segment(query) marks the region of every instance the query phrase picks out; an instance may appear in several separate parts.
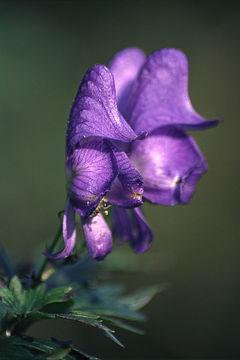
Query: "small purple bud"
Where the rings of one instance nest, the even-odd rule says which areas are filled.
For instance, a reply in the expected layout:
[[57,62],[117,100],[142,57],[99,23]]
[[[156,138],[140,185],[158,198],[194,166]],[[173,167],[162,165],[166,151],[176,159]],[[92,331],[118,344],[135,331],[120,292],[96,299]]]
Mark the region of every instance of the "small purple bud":
[[102,215],[100,213],[95,216],[82,220],[83,224],[83,228],[87,246],[89,254],[93,259],[99,260],[103,260],[107,254],[111,253],[112,247],[112,235],[110,230]]

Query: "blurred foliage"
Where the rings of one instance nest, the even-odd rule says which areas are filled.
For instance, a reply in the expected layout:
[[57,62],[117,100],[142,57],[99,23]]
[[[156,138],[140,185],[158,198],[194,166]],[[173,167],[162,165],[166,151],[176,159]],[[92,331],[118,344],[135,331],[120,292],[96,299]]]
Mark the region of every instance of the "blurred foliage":
[[[131,325],[128,321],[142,322],[147,319],[140,311],[157,293],[163,290],[165,286],[152,286],[126,295],[124,287],[117,284],[101,284],[98,279],[99,266],[86,255],[77,260],[73,257],[75,263],[71,266],[71,259],[61,261],[60,265],[49,264],[44,261],[40,271],[31,270],[31,276],[19,278],[16,274],[12,278],[9,273],[9,267],[12,267],[5,251],[0,252],[0,267],[3,271],[0,278],[0,324],[1,328],[0,335],[0,359],[64,359],[68,360],[75,359],[98,359],[89,355],[73,345],[71,341],[64,341],[60,340],[48,341],[31,337],[24,335],[28,327],[40,320],[54,320],[58,319],[72,321],[90,326],[102,331],[104,335],[120,346],[125,347],[115,335],[115,330],[109,327],[120,328],[141,335],[145,332]],[[78,269],[82,274],[81,278],[75,279],[74,274]],[[71,283],[71,286],[56,286],[60,283]],[[66,272],[67,267],[73,267],[74,271]],[[42,277],[48,282],[42,283]],[[51,278],[55,272],[55,278]],[[48,272],[50,267],[52,271]]]

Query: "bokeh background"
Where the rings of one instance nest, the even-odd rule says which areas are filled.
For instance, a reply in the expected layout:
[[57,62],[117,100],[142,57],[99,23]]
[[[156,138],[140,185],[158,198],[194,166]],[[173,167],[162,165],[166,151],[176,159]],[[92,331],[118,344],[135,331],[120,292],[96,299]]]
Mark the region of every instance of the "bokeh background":
[[1,189],[0,226],[1,242],[16,263],[30,261],[40,243],[44,243],[52,237],[57,227],[57,212],[63,209],[65,200],[65,183],[64,164],[66,124],[71,104],[82,77],[87,69],[95,63],[107,64],[113,54],[124,47],[137,46],[145,50],[146,54],[163,47],[174,47],[182,49],[188,56],[190,64],[190,94],[194,107],[207,118],[221,118],[225,121],[216,129],[193,133],[209,164],[209,171],[200,182],[193,200],[189,205],[172,208],[145,205],[146,216],[154,231],[155,243],[146,255],[133,255],[127,245],[123,248],[128,263],[137,262],[137,267],[126,272],[115,274],[116,279],[125,282],[130,290],[140,286],[163,282],[172,284],[165,293],[156,297],[146,309],[150,321],[142,326],[148,331],[144,337],[120,332],[121,339],[127,347],[123,351],[101,335],[80,326],[68,325],[64,327],[58,322],[51,328],[48,322],[43,322],[31,329],[31,334],[72,339],[84,349],[108,359],[211,358],[240,358],[240,259],[239,214],[239,68],[240,53],[239,42],[239,7],[237,2],[199,1],[157,1],[149,0],[95,1],[82,1],[0,2],[0,111],[1,115],[0,128]]

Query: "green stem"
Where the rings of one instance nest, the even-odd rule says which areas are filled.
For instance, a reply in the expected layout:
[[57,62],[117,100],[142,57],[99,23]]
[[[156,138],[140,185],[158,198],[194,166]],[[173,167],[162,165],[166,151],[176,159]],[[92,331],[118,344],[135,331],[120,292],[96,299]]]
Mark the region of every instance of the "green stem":
[[[55,249],[58,242],[61,237],[62,233],[62,225],[60,224],[56,234],[48,250],[49,253],[52,253]],[[38,273],[36,277],[39,280],[41,280],[44,272],[46,269],[50,260],[48,257],[45,257],[40,268]]]

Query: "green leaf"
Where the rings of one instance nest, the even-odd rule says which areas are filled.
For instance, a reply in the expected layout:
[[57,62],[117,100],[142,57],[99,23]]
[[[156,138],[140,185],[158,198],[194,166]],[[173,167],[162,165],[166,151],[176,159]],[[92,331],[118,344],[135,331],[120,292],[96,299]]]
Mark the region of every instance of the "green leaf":
[[104,332],[107,337],[108,337],[118,345],[124,348],[125,346],[118,340],[116,336],[113,335],[113,334],[115,331],[109,328],[105,325],[101,325],[100,327]]
[[55,288],[45,291],[45,285],[41,284],[34,289],[24,290],[20,281],[18,277],[14,276],[11,280],[9,285],[9,289],[3,288],[5,287],[0,287],[0,295],[4,304],[8,306],[7,310],[10,315],[18,315],[26,317],[29,313],[37,311],[41,309],[45,306],[54,303],[59,303],[68,301],[71,297],[70,291],[73,289],[70,287],[61,287]]
[[8,310],[7,310],[9,314],[13,315],[19,313],[21,306],[21,305],[18,300],[12,292],[12,291],[2,287],[0,287],[0,295],[4,304],[7,305]]
[[71,298],[71,294],[69,293],[73,290],[72,289],[71,287],[59,287],[48,290],[44,295],[43,298],[42,305],[45,305],[58,302],[62,302],[67,301]]
[[18,277],[14,276],[10,281],[9,285],[9,289],[8,289],[1,287],[0,290],[0,295],[2,299],[2,301],[8,308],[7,310],[10,315],[16,315],[25,314],[26,295],[26,291],[23,290],[22,285]]
[[117,344],[122,347],[124,347],[124,346],[113,334],[115,331],[109,328],[105,325],[102,322],[102,320],[86,319],[85,318],[83,322],[90,325],[98,328],[105,332],[103,333]]
[[43,295],[45,290],[45,286],[46,285],[42,284],[33,289],[29,289],[28,291],[24,291],[25,295],[25,301],[22,310],[22,312],[26,315],[32,311],[38,310],[38,309],[42,307],[43,297]]
[[58,314],[54,314],[56,315],[56,318],[61,318],[67,320],[71,320],[84,323],[84,324],[92,326],[100,329],[105,332],[104,333],[104,334],[116,343],[122,347],[124,347],[124,345],[113,335],[114,331],[103,324],[101,319],[95,318],[91,318],[84,316],[79,315],[75,313]]
[[137,310],[142,309],[145,305],[149,303],[152,298],[158,293],[166,289],[165,285],[157,285],[140,290],[139,290],[132,294],[127,296],[125,296],[119,299],[120,303],[127,306],[131,309],[136,311]]

